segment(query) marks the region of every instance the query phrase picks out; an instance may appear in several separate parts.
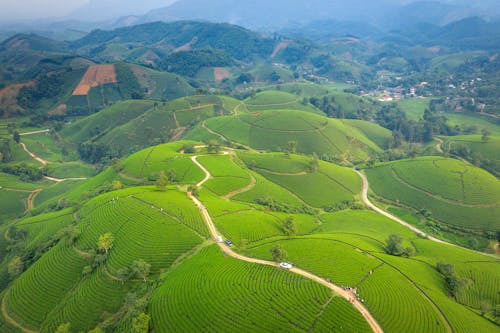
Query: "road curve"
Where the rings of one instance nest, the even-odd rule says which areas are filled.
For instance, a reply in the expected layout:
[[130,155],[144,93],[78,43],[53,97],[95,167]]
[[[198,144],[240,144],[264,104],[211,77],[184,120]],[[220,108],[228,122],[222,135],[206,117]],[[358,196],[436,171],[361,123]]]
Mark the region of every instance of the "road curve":
[[365,204],[370,208],[376,212],[404,226],[408,228],[417,234],[430,240],[438,243],[451,246],[493,258],[498,259],[498,256],[491,254],[477,251],[465,248],[458,245],[447,242],[429,235],[414,226],[403,220],[379,208],[372,203],[368,198],[369,182],[365,174],[358,170],[354,170],[361,178],[363,183],[362,194],[362,199]]
[[47,166],[48,164],[49,163],[45,160],[35,155],[35,154],[28,150],[27,145],[21,142],[18,144],[20,144],[24,151],[28,153],[33,159],[37,161],[44,166]]
[[[375,319],[361,302],[351,292],[347,291],[336,285],[322,278],[301,269],[295,267],[289,270],[294,273],[321,284],[334,292],[348,301],[359,311],[375,333],[383,333],[383,330]],[[257,264],[275,267],[279,268],[279,264],[275,262],[259,259],[247,257],[235,252],[224,243],[217,243],[225,254],[239,260]],[[189,198],[192,200],[199,209],[208,227],[213,239],[217,241],[219,234],[207,209],[198,199],[190,193],[188,193]],[[205,179],[200,182],[197,186],[201,186],[212,177],[209,171],[197,161],[197,155],[190,158],[206,175]]]

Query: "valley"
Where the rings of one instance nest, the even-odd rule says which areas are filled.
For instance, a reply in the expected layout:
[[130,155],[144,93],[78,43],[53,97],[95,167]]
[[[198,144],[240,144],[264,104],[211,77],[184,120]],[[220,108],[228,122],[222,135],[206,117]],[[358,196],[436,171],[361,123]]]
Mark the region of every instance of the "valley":
[[[220,21],[177,21],[173,15],[184,17],[192,0],[181,0],[167,8],[96,25],[92,31],[73,30],[70,38],[54,39],[49,30],[15,34],[0,43],[0,333],[316,332],[443,333],[500,332],[500,213],[499,110],[497,21],[491,17],[460,17],[468,11],[457,5],[406,3],[384,13],[387,23],[369,11],[379,1],[366,7],[363,13],[371,22],[339,22],[310,11],[323,5],[315,0],[305,8],[295,0],[282,9],[294,18],[299,7],[304,18],[317,17],[317,21],[276,22],[277,26],[251,31],[265,20],[247,16],[263,3],[245,4],[229,13],[213,13],[200,3],[192,18],[241,14],[233,19],[248,28]],[[449,18],[407,16],[410,8],[428,8],[450,14]],[[268,14],[275,12],[277,2],[269,3]],[[336,2],[339,17],[347,15]]]

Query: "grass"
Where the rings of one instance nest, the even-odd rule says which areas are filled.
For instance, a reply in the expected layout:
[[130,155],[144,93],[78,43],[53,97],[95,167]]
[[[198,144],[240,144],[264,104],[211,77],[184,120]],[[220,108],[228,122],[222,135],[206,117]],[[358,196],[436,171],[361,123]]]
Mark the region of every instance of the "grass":
[[[306,330],[319,331],[324,327],[341,332],[368,332],[369,328],[360,315],[344,300],[334,298],[335,302],[327,303],[331,296],[329,291],[325,288],[288,272],[269,267],[260,266],[224,257],[216,247],[209,247],[187,261],[170,274],[154,294],[150,308],[153,318],[153,325],[160,331],[218,332],[223,331],[256,332],[297,332]],[[318,317],[323,305],[329,310]]]
[[500,213],[498,199],[500,184],[494,176],[482,170],[460,161],[442,158],[427,157],[384,164],[374,168],[366,170],[373,191],[378,195],[395,202],[399,202],[418,210],[425,209],[431,213],[432,218],[450,224],[471,229],[495,230],[500,226],[497,217]]

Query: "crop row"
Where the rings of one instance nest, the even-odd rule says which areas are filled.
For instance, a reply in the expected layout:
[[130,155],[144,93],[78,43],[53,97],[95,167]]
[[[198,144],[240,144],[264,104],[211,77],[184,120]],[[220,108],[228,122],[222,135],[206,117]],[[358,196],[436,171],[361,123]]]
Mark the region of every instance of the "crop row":
[[[273,268],[244,263],[233,259],[225,259],[214,246],[205,250],[176,269],[157,290],[152,299],[151,310],[154,326],[158,332],[178,331],[205,332],[235,331],[244,332],[297,332],[310,329],[321,309],[330,297],[330,293],[326,288],[293,274]],[[353,311],[345,310],[350,316],[343,320],[360,320]],[[328,322],[327,316],[337,315],[335,310],[322,314]],[[346,301],[338,307],[352,308]]]
[[9,313],[17,320],[24,325],[36,328],[40,326],[48,315],[65,295],[73,288],[79,279],[83,268],[87,262],[83,259],[71,248],[58,245],[46,254],[33,265],[15,281],[8,293],[9,305]]
[[51,333],[56,331],[57,327],[61,324],[70,322],[73,331],[88,331],[102,321],[103,314],[108,313],[115,313],[121,306],[127,294],[128,286],[121,283],[121,282],[110,279],[101,268],[99,271],[82,280],[74,291],[66,295],[48,316],[42,325],[41,332]]

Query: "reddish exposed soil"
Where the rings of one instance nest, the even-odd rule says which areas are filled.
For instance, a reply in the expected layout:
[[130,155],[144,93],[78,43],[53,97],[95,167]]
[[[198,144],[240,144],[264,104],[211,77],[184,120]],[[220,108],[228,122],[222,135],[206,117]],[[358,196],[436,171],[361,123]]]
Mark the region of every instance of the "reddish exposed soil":
[[87,95],[91,88],[101,85],[109,83],[117,83],[116,72],[114,65],[94,65],[89,67],[86,73],[73,93],[73,95]]
[[214,67],[214,76],[216,81],[222,81],[222,80],[231,76],[231,74],[227,68],[221,67]]

